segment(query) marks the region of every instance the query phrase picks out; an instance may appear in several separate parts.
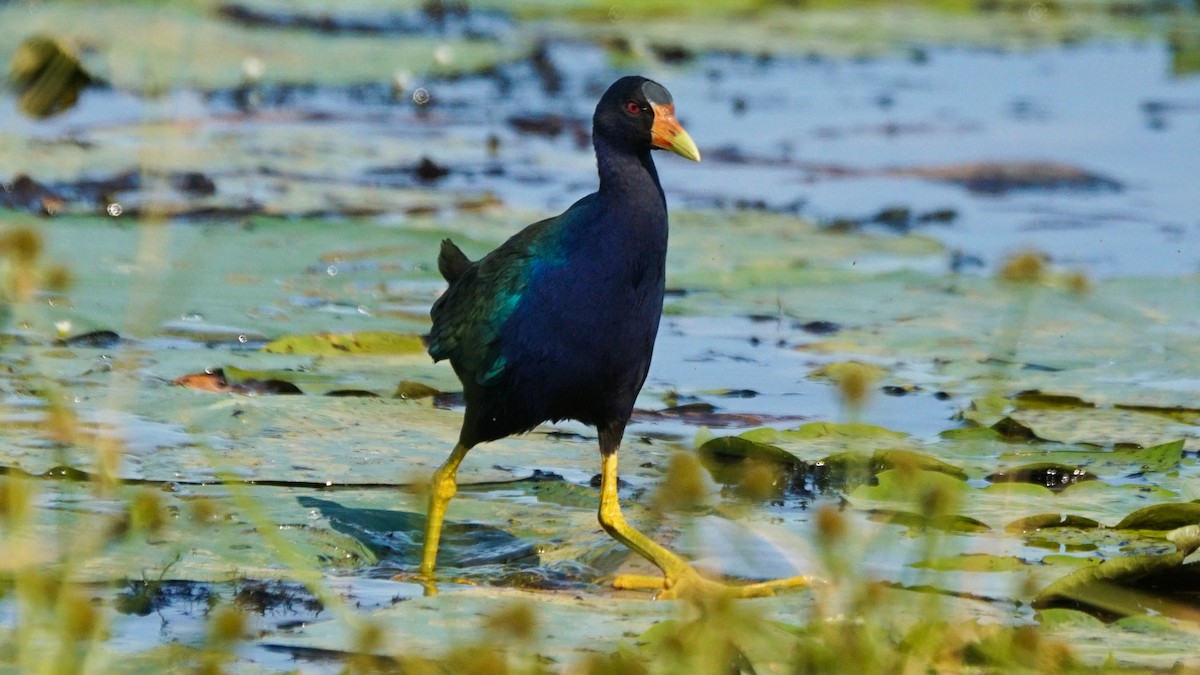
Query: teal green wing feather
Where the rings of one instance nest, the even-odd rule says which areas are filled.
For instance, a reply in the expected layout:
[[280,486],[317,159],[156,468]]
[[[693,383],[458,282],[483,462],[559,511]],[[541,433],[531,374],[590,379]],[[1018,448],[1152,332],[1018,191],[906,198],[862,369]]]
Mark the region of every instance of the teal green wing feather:
[[543,257],[553,235],[552,226],[557,219],[548,219],[529,226],[479,261],[458,270],[449,288],[434,304],[431,310],[433,322],[427,349],[436,362],[448,358],[459,371],[471,374],[479,384],[488,384],[501,376],[507,364],[500,343],[504,325],[516,309],[539,258]]

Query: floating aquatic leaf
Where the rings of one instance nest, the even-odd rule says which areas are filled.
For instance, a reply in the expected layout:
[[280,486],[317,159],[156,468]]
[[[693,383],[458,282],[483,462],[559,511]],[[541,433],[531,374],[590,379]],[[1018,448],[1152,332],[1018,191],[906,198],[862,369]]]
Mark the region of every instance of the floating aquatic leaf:
[[1185,441],[1181,439],[1145,448],[1136,448],[1115,450],[1100,459],[1106,459],[1113,463],[1127,462],[1131,469],[1145,471],[1168,471],[1178,467],[1182,459]]
[[[1164,416],[1113,407],[1109,408],[1066,408],[1020,409],[1013,411],[1008,418],[1016,427],[1024,428],[1033,437],[1065,443],[1087,443],[1099,446],[1110,446],[1116,443],[1131,443],[1141,446],[1155,446],[1186,437],[1192,430]],[[1200,447],[1200,438],[1195,441]],[[1185,448],[1189,441],[1185,439]]]
[[380,331],[364,331],[355,333],[328,333],[287,336],[273,340],[263,347],[264,352],[313,355],[356,354],[411,354],[424,352],[424,341],[418,335]]
[[1167,617],[1159,616],[1136,615],[1122,618],[1115,621],[1114,625],[1127,631],[1143,634],[1163,634],[1178,633],[1186,635],[1193,635],[1190,626],[1182,625]]
[[1038,437],[1030,427],[1015,420],[1011,417],[1004,417],[991,426],[990,429],[999,435],[1003,439],[1010,442],[1017,441],[1036,441],[1045,440]]
[[1102,525],[1094,519],[1068,514],[1039,514],[1014,521],[1005,526],[1005,531],[1022,533],[1046,529],[1061,528],[1094,529]]
[[893,450],[880,450],[875,452],[870,459],[874,471],[895,469],[908,470],[915,469],[941,473],[963,480],[967,479],[967,473],[959,467],[927,454],[905,450],[897,449]]
[[1103,627],[1104,623],[1089,613],[1063,608],[1048,608],[1038,611],[1037,616],[1040,623],[1045,626],[1072,626],[1093,629],[1099,629]]
[[[915,469],[887,470],[876,474],[878,484],[860,486],[847,495],[851,501],[862,500],[908,502],[920,501],[932,494],[944,495],[938,499],[944,499],[945,495],[960,496],[970,489],[962,480],[940,472]],[[922,504],[922,506],[937,506],[937,504]]]
[[61,42],[46,35],[38,34],[25,39],[14,52],[10,67],[9,77],[20,96],[19,105],[22,112],[34,118],[46,118],[62,113],[75,105],[82,90],[96,80],[82,65],[76,55],[70,52]]
[[1186,424],[1200,424],[1200,409],[1180,406],[1157,406],[1122,404],[1114,404],[1114,408],[1158,415]]
[[1142,502],[1153,500],[1176,500],[1180,497],[1177,492],[1160,486],[1130,483],[1119,485],[1111,485],[1101,481],[1085,481],[1067,486],[1058,494],[1063,499],[1103,502],[1105,507],[1113,507],[1122,504]]
[[[1076,569],[1082,567],[1099,564],[1101,560],[1097,558],[1085,557],[1063,554],[1048,554],[1041,559],[1042,564],[1059,567]],[[1063,545],[1048,545],[1044,548],[1055,550],[1061,550]],[[1094,547],[1086,550],[1096,550]],[[1066,550],[1079,550],[1069,548]],[[1033,544],[1032,545],[1039,546],[1039,544]]]
[[779,447],[738,437],[725,436],[711,439],[697,449],[697,456],[716,481],[729,485],[738,484],[745,478],[747,472],[757,466],[766,467],[778,481],[804,466],[804,462]]
[[68,337],[62,340],[63,345],[74,347],[97,348],[111,348],[121,344],[121,338],[119,334],[114,331],[108,330],[96,330],[85,333]]
[[1021,392],[1013,396],[1013,400],[1019,407],[1028,409],[1035,408],[1094,408],[1095,404],[1084,400],[1078,396],[1047,393],[1037,390],[1030,390]]
[[858,423],[842,423],[814,422],[803,425],[796,430],[783,433],[799,439],[808,438],[835,437],[858,438],[904,438],[908,434],[891,430],[880,426]]
[[998,431],[990,427],[965,427],[961,428],[951,429],[940,432],[939,436],[944,439],[960,441],[1001,441],[1006,438]]
[[1017,462],[1028,459],[1032,456],[1042,459],[1046,462],[1074,466],[1100,477],[1127,477],[1144,472],[1165,472],[1178,468],[1183,456],[1183,441],[1179,440],[1145,448],[1122,448],[1111,450],[1066,449],[1060,450],[1040,450],[1036,453],[1029,453],[1027,447],[1013,452],[1007,452],[999,457],[1000,462]]
[[969,407],[961,413],[963,419],[983,427],[991,427],[1001,434],[1005,438],[1009,437],[1004,428],[996,428],[999,423],[1006,419],[1005,415],[1012,407],[1011,401],[1005,397],[992,395],[973,399]]
[[580,485],[562,480],[540,480],[521,483],[522,487],[527,487],[536,497],[539,502],[587,510],[595,509],[598,505],[599,493],[597,489],[593,487]]
[[990,554],[965,554],[963,555],[925,560],[914,563],[910,566],[917,568],[941,571],[996,572],[1009,572],[1028,568],[1028,563],[1020,558],[1013,556],[998,556]]
[[1123,530],[1157,530],[1161,531],[1170,530],[1200,523],[1200,503],[1190,502],[1186,503],[1156,504],[1139,509],[1131,513],[1112,528]]
[[1060,491],[1068,486],[1083,481],[1096,480],[1096,476],[1080,468],[1047,462],[1043,462],[1004,469],[986,477],[991,483],[1015,482],[1030,483],[1044,486],[1055,491]]
[[[1137,555],[1108,559],[1097,565],[1079,569],[1052,583],[1037,594],[1032,603],[1035,609],[1058,607],[1076,608],[1108,618],[1142,614],[1152,605],[1158,611],[1171,609],[1171,589],[1179,589],[1186,579],[1192,589],[1200,589],[1200,565],[1183,565],[1185,559],[1200,546],[1200,527],[1194,525],[1182,529],[1183,533],[1176,538],[1177,551],[1161,554]],[[1200,595],[1193,591],[1189,596],[1177,595],[1178,600],[1193,603],[1200,602]]]
[[805,489],[802,483],[810,472],[807,464],[786,451],[775,446],[738,437],[717,437],[704,442],[697,450],[697,458],[719,484],[737,486],[744,495],[756,500],[775,496],[799,481],[798,489]]
[[981,488],[984,494],[1002,496],[1011,500],[1018,497],[1033,498],[1051,497],[1055,494],[1044,485],[1040,485],[1032,483],[992,483]]
[[420,399],[434,397],[444,393],[437,389],[426,384],[408,380],[400,382],[393,394],[393,398],[410,399]]
[[970,517],[958,515],[939,516],[931,518],[912,512],[882,509],[872,509],[866,512],[872,520],[885,523],[899,525],[915,530],[922,530],[927,528],[953,532],[969,533],[985,532],[991,529],[987,524]]

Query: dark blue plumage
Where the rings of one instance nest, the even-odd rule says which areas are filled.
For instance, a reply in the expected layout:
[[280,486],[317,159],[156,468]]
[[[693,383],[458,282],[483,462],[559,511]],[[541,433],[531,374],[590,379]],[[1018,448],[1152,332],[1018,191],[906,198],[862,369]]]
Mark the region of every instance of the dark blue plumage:
[[464,387],[466,411],[458,444],[431,480],[421,574],[431,581],[446,509],[456,490],[457,468],[474,445],[531,429],[541,422],[573,418],[597,427],[601,454],[599,522],[609,534],[663,570],[663,578],[619,577],[612,582],[618,587],[654,587],[669,595],[705,589],[750,596],[809,582],[804,577],[729,589],[701,578],[688,563],[630,526],[621,514],[618,497],[617,452],[636,398],[648,372],[663,303],[668,226],[665,198],[651,156],[651,148],[663,148],[699,162],[699,151],[675,118],[672,97],[661,85],[639,77],[626,77],[613,84],[599,101],[593,119],[593,136],[600,182],[598,191],[576,202],[564,214],[530,225],[477,262],[470,261],[450,240],[443,242],[437,266],[451,285],[433,306],[429,350],[435,360],[449,359]]
[[623,106],[625,99],[641,93],[644,78],[626,78],[613,85],[596,109],[594,142],[600,178],[600,190],[576,202],[564,214],[530,225],[476,263],[468,263],[453,244],[444,242],[441,265],[452,285],[433,307],[429,351],[435,360],[449,359],[464,386],[467,410],[460,441],[467,446],[526,431],[547,420],[575,419],[619,434],[627,421],[647,373],[662,308],[668,228],[666,204],[650,154],[653,114],[630,116]]

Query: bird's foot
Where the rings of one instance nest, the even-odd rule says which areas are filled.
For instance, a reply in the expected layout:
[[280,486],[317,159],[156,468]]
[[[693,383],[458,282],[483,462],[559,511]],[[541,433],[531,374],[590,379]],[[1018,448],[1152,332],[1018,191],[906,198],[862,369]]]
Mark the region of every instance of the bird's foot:
[[423,573],[402,572],[395,575],[390,578],[391,581],[403,582],[422,585],[424,596],[435,596],[439,593],[434,576]]
[[812,586],[816,579],[810,576],[798,576],[761,582],[742,584],[730,584],[705,578],[689,566],[685,571],[666,576],[620,575],[613,579],[612,584],[614,588],[628,590],[656,590],[656,599],[667,599],[690,598],[708,596],[720,596],[734,598],[744,598],[773,596],[779,591]]
[[438,578],[433,575],[420,572],[400,572],[389,579],[395,581],[422,585],[424,595],[428,597],[438,595],[438,581],[455,585],[478,586],[479,581],[462,577]]

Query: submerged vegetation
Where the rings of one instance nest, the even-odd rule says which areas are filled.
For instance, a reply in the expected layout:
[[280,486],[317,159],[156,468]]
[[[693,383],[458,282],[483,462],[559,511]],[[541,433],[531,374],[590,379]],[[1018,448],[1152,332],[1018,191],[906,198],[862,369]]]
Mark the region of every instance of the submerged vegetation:
[[[1191,274],[1094,274],[1072,237],[1114,226],[1150,181],[1174,182],[1169,165],[1132,177],[1096,156],[905,158],[899,138],[966,140],[993,120],[942,113],[892,123],[778,130],[749,114],[794,106],[771,87],[821,59],[842,68],[842,56],[901,52],[898,63],[929,70],[936,43],[1004,48],[1113,39],[1161,41],[1176,76],[1192,71],[1196,9],[1148,2],[960,3],[711,2],[685,10],[669,2],[357,2],[331,12],[304,3],[199,1],[102,5],[68,1],[0,4],[0,53],[11,55],[10,85],[0,102],[31,117],[0,119],[0,247],[3,301],[0,305],[0,664],[24,672],[287,670],[453,672],[836,672],[866,672],[1198,669],[1200,506],[1200,281],[1194,223],[1157,225]],[[715,174],[677,183],[666,160],[661,169],[672,209],[667,309],[654,366],[623,449],[621,497],[629,519],[712,574],[751,579],[802,573],[822,578],[812,589],[747,601],[702,597],[671,604],[607,587],[612,575],[647,571],[597,528],[595,432],[569,422],[479,448],[464,465],[444,537],[446,580],[435,598],[410,581],[418,563],[427,476],[453,446],[462,416],[456,378],[424,354],[429,305],[443,288],[433,264],[440,240],[451,235],[474,258],[592,181],[579,97],[620,68],[696,82],[694,134]],[[815,185],[854,178],[861,188],[936,185],[935,200],[831,214],[804,205]],[[1026,198],[1042,222],[1065,221],[1057,248],[1022,252],[955,236],[980,222],[991,228]],[[1186,91],[1129,114],[1154,130],[1195,112]],[[888,160],[859,167],[818,160],[822,152],[856,153],[890,143]],[[1043,98],[1015,102],[1004,123],[1046,124]],[[885,88],[868,105],[886,111],[933,79]],[[778,186],[763,200],[736,191],[755,182]],[[729,99],[721,83],[746,78]],[[1085,229],[1070,218],[1085,203]]]

